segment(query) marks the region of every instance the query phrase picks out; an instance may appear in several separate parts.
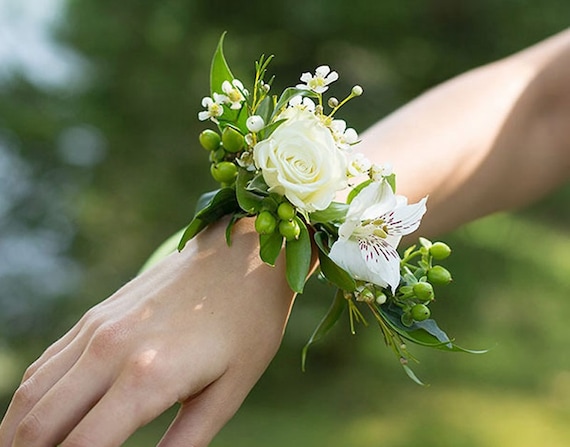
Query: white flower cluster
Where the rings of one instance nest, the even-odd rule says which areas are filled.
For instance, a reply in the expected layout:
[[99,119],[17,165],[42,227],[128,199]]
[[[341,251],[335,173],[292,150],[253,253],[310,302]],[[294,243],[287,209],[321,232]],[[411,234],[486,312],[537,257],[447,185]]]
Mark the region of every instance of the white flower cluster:
[[204,97],[202,100],[202,106],[207,109],[198,113],[199,120],[204,121],[209,119],[218,124],[217,118],[223,115],[224,111],[223,105],[226,105],[235,110],[240,110],[248,94],[241,81],[235,79],[231,81],[223,81],[222,88],[223,94],[213,93],[212,97]]

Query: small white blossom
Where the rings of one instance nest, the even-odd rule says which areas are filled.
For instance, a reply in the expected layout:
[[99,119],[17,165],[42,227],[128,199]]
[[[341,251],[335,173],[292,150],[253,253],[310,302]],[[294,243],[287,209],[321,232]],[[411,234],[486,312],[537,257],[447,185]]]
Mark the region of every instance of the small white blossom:
[[371,179],[378,182],[383,180],[383,178],[390,176],[393,172],[393,168],[390,163],[386,163],[382,165],[378,165],[374,164],[370,169],[370,173],[369,174]]
[[348,172],[349,176],[353,177],[357,177],[361,175],[367,174],[371,167],[371,163],[361,152],[357,152],[348,155]]
[[330,128],[339,148],[345,150],[350,150],[351,146],[358,142],[358,135],[356,131],[352,128],[347,128],[345,120],[333,120],[331,124],[330,123]]
[[210,118],[213,122],[217,123],[217,117],[220,117],[224,112],[222,104],[226,102],[227,98],[223,95],[215,93],[213,95],[213,99],[210,97],[204,97],[201,102],[202,106],[207,109],[198,113],[198,117],[200,121],[204,121]]
[[331,247],[330,258],[337,264],[348,272],[356,279],[373,283],[381,287],[388,287],[394,292],[400,282],[400,258],[396,249],[402,236],[409,234],[416,230],[426,209],[426,197],[415,204],[408,205],[406,197],[395,195],[387,181],[374,182],[367,186],[354,198],[349,207],[345,222],[339,227],[339,238]]
[[296,87],[300,89],[310,90],[319,93],[324,93],[328,89],[328,85],[337,80],[339,76],[337,72],[331,71],[329,66],[323,65],[317,68],[313,77],[310,72],[303,73],[300,80],[306,84],[298,84]]
[[265,127],[265,123],[262,117],[258,115],[253,115],[249,117],[248,117],[246,121],[246,126],[250,132],[254,132],[254,133],[258,132]]
[[225,80],[222,84],[222,90],[225,94],[231,109],[240,109],[242,106],[242,104],[245,100],[245,96],[248,92],[244,87],[242,83],[237,79],[230,81]]
[[253,155],[252,153],[248,151],[244,151],[240,156],[240,157],[236,159],[237,164],[248,171],[255,171],[256,169],[254,162]]
[[311,113],[315,111],[316,107],[315,103],[312,99],[300,95],[293,97],[289,102],[289,106],[292,107],[296,107],[302,110],[305,110],[311,112]]

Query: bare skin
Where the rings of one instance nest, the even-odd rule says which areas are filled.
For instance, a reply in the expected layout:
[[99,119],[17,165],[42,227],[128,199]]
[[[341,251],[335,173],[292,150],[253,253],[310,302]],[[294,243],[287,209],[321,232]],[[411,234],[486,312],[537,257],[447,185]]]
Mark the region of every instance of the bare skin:
[[[177,402],[182,404],[178,416],[160,443],[161,447],[205,447],[237,409],[273,357],[279,345],[294,297],[285,281],[283,264],[271,269],[259,261],[257,254],[257,237],[249,220],[238,225],[232,248],[227,248],[223,239],[223,225],[217,224],[203,233],[180,254],[174,254],[89,311],[77,324],[28,368],[0,427],[0,447],[48,447],[60,443],[63,447],[118,446],[137,429]],[[420,232],[431,236],[495,211],[523,206],[551,191],[569,178],[570,168],[570,35],[569,30],[513,56],[470,72],[433,89],[371,128],[363,137],[360,150],[377,163],[392,162],[398,175],[398,190],[414,201],[429,193],[429,207]]]

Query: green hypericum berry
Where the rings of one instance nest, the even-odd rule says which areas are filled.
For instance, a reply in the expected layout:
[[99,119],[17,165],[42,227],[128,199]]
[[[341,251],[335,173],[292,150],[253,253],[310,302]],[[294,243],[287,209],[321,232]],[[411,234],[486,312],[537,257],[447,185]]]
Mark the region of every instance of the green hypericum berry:
[[219,148],[212,151],[211,151],[209,156],[210,162],[214,163],[218,163],[224,160],[226,153],[223,147],[219,147]]
[[417,304],[412,307],[411,311],[411,315],[414,320],[419,321],[423,321],[429,318],[431,314],[430,310],[429,309],[426,305],[422,304]]
[[291,204],[287,202],[282,202],[278,207],[277,212],[280,219],[287,221],[291,220],[295,217],[296,213],[295,209]]
[[413,286],[413,290],[414,294],[419,300],[424,301],[428,301],[433,299],[434,295],[433,287],[430,283],[426,282],[418,282]]
[[255,229],[257,233],[266,235],[271,234],[276,230],[277,224],[277,219],[268,211],[263,211],[257,215],[255,222]]
[[290,241],[298,239],[301,231],[299,225],[296,220],[287,221],[283,220],[279,224],[279,231],[282,236],[286,238],[287,241]]
[[237,175],[238,169],[236,165],[231,162],[224,161],[219,163],[211,165],[211,174],[214,179],[218,182],[223,183],[230,183],[234,181]]
[[452,280],[451,274],[448,270],[443,267],[438,265],[439,266],[435,266],[428,270],[427,277],[428,281],[434,285],[445,285],[449,284]]
[[433,257],[434,259],[438,260],[442,260],[447,258],[451,253],[451,248],[446,244],[442,242],[436,242],[429,248],[429,252]]
[[239,152],[243,148],[245,143],[244,136],[238,131],[231,127],[226,127],[222,133],[222,143],[226,151],[234,153]]
[[210,129],[206,129],[200,133],[199,137],[199,141],[203,148],[209,151],[213,151],[219,148],[221,141],[220,135],[216,132]]

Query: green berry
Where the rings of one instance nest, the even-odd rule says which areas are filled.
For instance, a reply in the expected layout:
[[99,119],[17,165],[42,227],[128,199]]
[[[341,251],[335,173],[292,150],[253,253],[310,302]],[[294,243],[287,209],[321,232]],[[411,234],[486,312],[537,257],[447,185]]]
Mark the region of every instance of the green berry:
[[437,265],[428,270],[427,274],[427,278],[430,283],[434,285],[446,285],[450,283],[452,279],[450,272],[446,269],[441,266]]
[[412,307],[411,311],[411,315],[414,320],[419,321],[423,321],[429,318],[431,314],[430,310],[429,309],[426,305],[422,304],[417,304]]
[[210,162],[214,163],[218,163],[224,160],[226,153],[223,147],[219,147],[219,148],[212,151],[211,151],[209,156]]
[[219,148],[221,140],[220,135],[216,132],[210,129],[206,129],[199,134],[199,141],[203,148],[209,151],[213,151]]
[[429,253],[432,255],[434,259],[438,260],[442,260],[448,258],[451,253],[451,248],[446,244],[442,242],[435,242],[429,249]]
[[222,132],[222,143],[227,152],[235,153],[239,152],[244,146],[245,141],[243,136],[240,132],[235,129],[231,127],[226,127]]
[[211,165],[211,174],[214,179],[218,182],[223,183],[232,183],[237,175],[238,169],[236,165],[231,162],[224,161],[219,163]]
[[296,215],[296,211],[294,207],[289,203],[287,202],[283,202],[278,206],[277,213],[280,219],[285,220],[283,221],[288,221],[292,220],[295,216]]
[[292,220],[288,221],[282,220],[279,224],[279,231],[282,236],[286,238],[287,241],[290,241],[298,239],[301,231],[299,225],[296,220]]
[[273,216],[271,212],[267,211],[263,211],[257,215],[255,222],[255,228],[257,233],[266,235],[271,234],[276,230],[277,224],[277,219]]
[[413,286],[413,290],[414,294],[419,300],[424,301],[431,301],[434,297],[434,293],[433,288],[431,284],[427,282],[418,282]]

